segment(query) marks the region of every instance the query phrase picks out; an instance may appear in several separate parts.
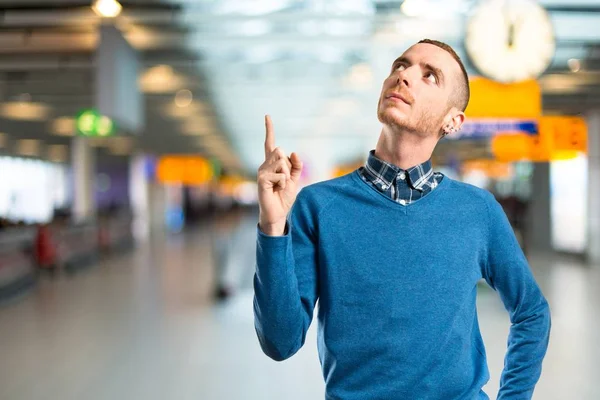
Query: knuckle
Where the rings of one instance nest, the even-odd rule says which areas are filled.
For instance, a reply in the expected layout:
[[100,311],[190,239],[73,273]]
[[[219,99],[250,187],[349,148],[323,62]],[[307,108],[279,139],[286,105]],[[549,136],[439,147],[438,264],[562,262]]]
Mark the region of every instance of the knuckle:
[[262,181],[268,180],[270,173],[269,171],[263,171],[258,177],[259,180],[264,180]]

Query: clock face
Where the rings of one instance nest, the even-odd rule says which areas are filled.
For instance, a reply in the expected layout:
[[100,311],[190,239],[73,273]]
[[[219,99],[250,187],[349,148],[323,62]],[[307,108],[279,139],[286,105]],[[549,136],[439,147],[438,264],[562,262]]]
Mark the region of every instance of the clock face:
[[552,25],[544,8],[533,0],[482,0],[481,4],[475,11],[468,24],[465,39],[466,50],[475,67],[484,75],[492,79],[506,83],[515,82],[539,77],[547,68],[552,60],[555,48],[555,43]]

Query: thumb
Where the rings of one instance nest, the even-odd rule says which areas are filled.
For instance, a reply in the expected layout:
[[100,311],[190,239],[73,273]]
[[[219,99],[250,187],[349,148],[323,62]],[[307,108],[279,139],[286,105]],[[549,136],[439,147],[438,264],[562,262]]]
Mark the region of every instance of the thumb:
[[296,153],[291,153],[290,158],[290,159],[292,166],[290,173],[291,173],[291,179],[296,183],[300,180],[303,164],[299,157]]

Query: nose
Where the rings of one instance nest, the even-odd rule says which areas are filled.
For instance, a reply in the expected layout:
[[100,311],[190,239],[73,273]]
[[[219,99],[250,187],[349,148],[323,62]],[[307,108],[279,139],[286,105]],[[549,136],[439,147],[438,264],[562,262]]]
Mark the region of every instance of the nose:
[[397,86],[400,86],[402,82],[406,87],[410,87],[409,80],[407,76],[406,70],[402,71],[400,71],[397,76],[397,83],[396,81]]

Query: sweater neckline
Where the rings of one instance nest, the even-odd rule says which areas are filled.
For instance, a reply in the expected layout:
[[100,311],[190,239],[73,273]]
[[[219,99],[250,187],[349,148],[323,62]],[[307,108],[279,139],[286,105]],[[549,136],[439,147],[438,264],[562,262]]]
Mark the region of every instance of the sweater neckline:
[[421,204],[424,204],[430,201],[446,188],[450,183],[451,179],[447,176],[443,174],[443,178],[436,188],[429,193],[425,196],[409,204],[402,205],[369,185],[369,184],[361,179],[358,169],[356,169],[351,174],[353,178],[358,181],[360,185],[364,185],[365,189],[375,197],[387,202],[403,210],[408,210],[406,209],[417,207]]

